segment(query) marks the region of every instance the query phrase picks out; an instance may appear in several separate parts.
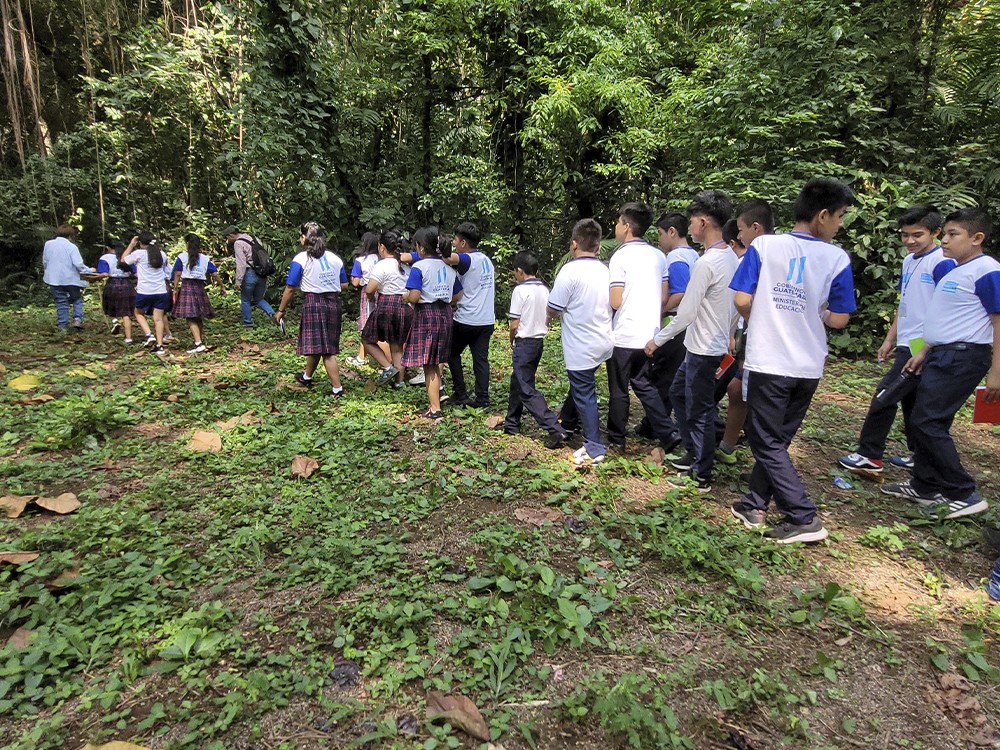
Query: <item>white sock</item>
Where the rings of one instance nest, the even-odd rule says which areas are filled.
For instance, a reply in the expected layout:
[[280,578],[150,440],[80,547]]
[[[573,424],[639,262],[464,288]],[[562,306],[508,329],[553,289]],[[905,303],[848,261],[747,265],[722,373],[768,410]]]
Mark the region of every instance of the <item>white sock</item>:
[[338,394],[343,392],[345,388],[341,387],[339,388],[332,388],[332,393],[334,394]]

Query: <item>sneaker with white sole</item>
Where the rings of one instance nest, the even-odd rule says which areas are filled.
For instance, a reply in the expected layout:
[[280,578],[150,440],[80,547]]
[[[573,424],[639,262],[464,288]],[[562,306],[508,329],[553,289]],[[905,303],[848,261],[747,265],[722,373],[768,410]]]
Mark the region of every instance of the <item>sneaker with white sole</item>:
[[165,335],[163,339],[163,343],[169,343],[173,341],[173,336],[170,334],[166,335]]
[[348,364],[354,367],[363,367],[367,365],[367,360],[363,359],[353,356],[348,356],[345,361]]
[[573,453],[573,461],[576,466],[581,466],[589,464],[596,464],[604,462],[606,458],[606,454],[601,454],[597,456],[591,456],[585,447],[582,447]]
[[914,462],[913,455],[911,454],[907,456],[892,456],[888,459],[888,463],[893,467],[911,470],[914,468]]
[[690,452],[686,452],[683,456],[670,462],[673,468],[679,471],[689,471],[696,461],[695,457]]
[[738,519],[749,529],[758,529],[763,527],[765,523],[765,512],[747,505],[741,501],[739,501],[731,505],[731,512],[734,517]]
[[145,342],[141,345],[145,348],[151,346],[156,346],[156,341],[155,336],[151,335],[147,335]]
[[408,385],[415,386],[424,385],[426,381],[424,372],[421,369],[415,376],[407,380]]
[[166,356],[167,353],[163,346],[157,346],[153,348],[153,353],[157,356],[161,357]]
[[787,520],[783,520],[762,535],[766,538],[780,544],[805,543],[813,543],[821,541],[830,534],[817,516],[808,524],[795,524]]
[[941,493],[922,493],[916,490],[912,485],[910,480],[899,483],[893,483],[883,484],[879,486],[881,492],[888,495],[905,498],[923,505],[936,505],[949,502]]
[[74,328],[81,331],[84,327],[83,319],[81,318],[75,317],[72,324]]
[[197,342],[193,348],[186,350],[186,353],[189,354],[199,353],[207,351],[207,347],[201,342]]
[[977,514],[983,512],[989,508],[988,504],[981,496],[978,491],[974,491],[970,496],[962,500],[953,500],[926,506],[921,510],[924,515],[934,518],[954,519]]
[[121,323],[116,319],[112,320],[111,334],[116,335],[121,332],[122,328]]
[[858,453],[851,453],[838,458],[837,463],[842,467],[851,471],[870,473],[881,473],[883,470],[883,462],[880,460],[868,458]]
[[377,382],[382,385],[387,384],[393,381],[399,373],[399,369],[392,365],[390,365],[381,370],[381,371],[377,378]]
[[133,339],[129,338],[127,338],[123,340],[123,343],[126,345],[130,345],[133,343]]

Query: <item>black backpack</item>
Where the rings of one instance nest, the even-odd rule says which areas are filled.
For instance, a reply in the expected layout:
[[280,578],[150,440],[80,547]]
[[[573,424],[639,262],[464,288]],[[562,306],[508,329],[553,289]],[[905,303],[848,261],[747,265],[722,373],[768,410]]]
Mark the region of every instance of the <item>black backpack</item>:
[[257,276],[265,278],[275,273],[277,269],[263,244],[254,236],[250,236],[251,255],[250,262],[250,266]]

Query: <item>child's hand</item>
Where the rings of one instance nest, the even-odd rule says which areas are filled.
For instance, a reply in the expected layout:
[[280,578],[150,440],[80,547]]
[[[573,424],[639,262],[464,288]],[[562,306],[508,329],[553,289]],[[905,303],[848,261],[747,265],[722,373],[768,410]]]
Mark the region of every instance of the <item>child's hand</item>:
[[918,354],[910,358],[904,367],[904,369],[917,375],[921,374],[926,357],[930,347],[926,347]]
[[646,345],[644,349],[645,352],[648,357],[652,357],[655,352],[659,347],[659,346],[652,338]]
[[889,358],[895,348],[894,342],[886,339],[877,351],[877,358],[879,363],[883,362]]
[[985,383],[986,388],[984,394],[984,403],[991,404],[1000,401],[1000,373],[994,367],[987,375]]

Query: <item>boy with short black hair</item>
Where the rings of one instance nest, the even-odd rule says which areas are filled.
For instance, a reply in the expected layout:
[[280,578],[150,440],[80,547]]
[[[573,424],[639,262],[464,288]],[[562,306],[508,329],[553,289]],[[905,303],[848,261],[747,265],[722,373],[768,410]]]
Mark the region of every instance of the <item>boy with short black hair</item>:
[[768,201],[758,198],[754,198],[746,201],[739,206],[736,211],[736,220],[739,240],[747,247],[759,236],[766,234],[773,234],[775,229],[775,222],[772,208]]
[[910,417],[910,436],[914,450],[913,479],[907,482],[881,485],[883,493],[911,499],[923,506],[926,514],[952,519],[984,512],[989,506],[977,490],[975,481],[962,465],[950,431],[955,415],[986,375],[984,399],[988,403],[1000,402],[1000,262],[982,252],[992,230],[992,220],[981,208],[965,208],[946,216],[941,243],[945,256],[958,263],[935,285],[924,321],[923,336],[926,346],[906,363],[905,370],[921,375]]
[[603,232],[599,223],[593,219],[582,219],[573,228],[570,251],[573,257],[558,272],[548,299],[547,320],[562,315],[561,333],[564,359],[570,384],[570,395],[577,412],[585,443],[572,457],[576,466],[605,461],[607,449],[601,438],[595,374],[600,365],[611,357],[613,347],[608,268],[597,257]]
[[788,448],[804,417],[822,375],[827,349],[825,327],[843,329],[856,308],[850,260],[845,250],[830,243],[843,225],[843,216],[855,196],[846,184],[831,178],[812,178],[802,189],[794,205],[794,229],[788,234],[758,236],[748,249],[731,283],[737,309],[748,321],[748,339],[744,371],[747,381],[749,414],[746,428],[755,463],[747,492],[730,510],[749,528],[762,528],[769,503],[773,500],[785,518],[764,534],[777,543],[816,542],[829,536],[789,456]]
[[[875,388],[876,395],[898,380],[906,364],[915,352],[911,352],[911,342],[923,337],[924,320],[935,286],[942,277],[957,264],[945,256],[936,242],[944,220],[936,207],[922,203],[903,213],[898,222],[900,236],[903,244],[909,252],[904,259],[898,287],[900,296],[898,308],[883,342],[876,353],[879,364],[894,354],[894,360],[890,369]],[[889,457],[889,464],[901,468],[912,469],[913,463],[909,421],[914,401],[917,382],[915,378],[889,402],[873,397],[861,430],[857,451],[838,458],[839,465],[851,471],[882,473],[886,442],[897,412],[897,404],[901,405],[909,455]]]
[[[489,345],[495,326],[495,270],[491,259],[478,249],[482,233],[473,222],[464,222],[455,227],[453,239],[454,253],[446,262],[455,266],[463,287],[463,294],[454,312],[451,351],[448,363],[452,381],[453,391],[450,403],[455,406],[471,405],[476,408],[490,408],[489,395]],[[462,365],[462,354],[466,348],[471,350],[475,383],[475,398],[469,400]]]
[[737,319],[729,286],[737,266],[737,257],[723,240],[722,229],[732,215],[732,206],[726,194],[716,190],[704,190],[697,194],[688,207],[689,230],[693,239],[704,247],[704,252],[693,267],[689,284],[674,319],[645,345],[646,354],[652,357],[658,348],[684,332],[687,354],[674,379],[670,392],[686,453],[684,457],[671,461],[674,468],[690,472],[700,491],[710,491],[714,462],[717,407],[715,374],[728,350]]
[[549,408],[544,397],[535,386],[537,368],[543,353],[544,337],[547,330],[546,314],[549,291],[537,276],[538,260],[532,252],[524,250],[514,256],[512,264],[517,285],[512,292],[509,312],[510,324],[510,340],[512,347],[512,367],[508,411],[502,428],[509,434],[519,434],[522,413],[525,407],[542,429],[549,433],[545,443],[547,448],[554,449],[561,447],[568,437],[567,433],[558,423],[556,414]]

